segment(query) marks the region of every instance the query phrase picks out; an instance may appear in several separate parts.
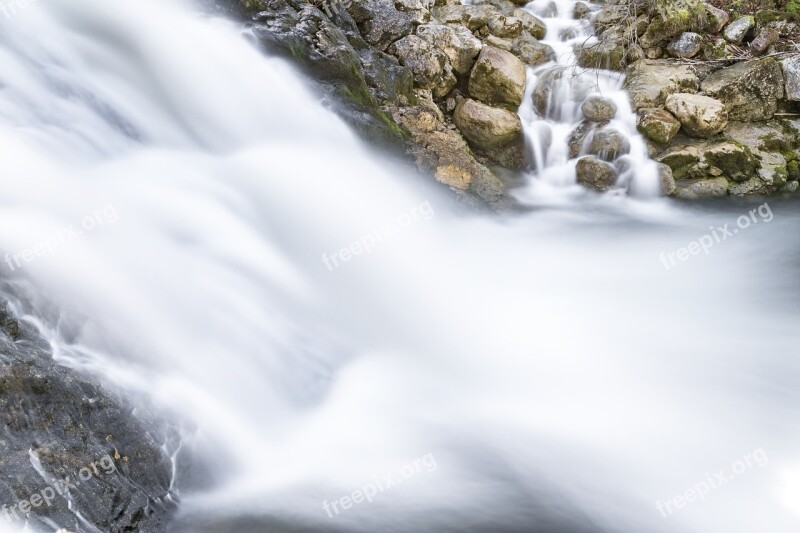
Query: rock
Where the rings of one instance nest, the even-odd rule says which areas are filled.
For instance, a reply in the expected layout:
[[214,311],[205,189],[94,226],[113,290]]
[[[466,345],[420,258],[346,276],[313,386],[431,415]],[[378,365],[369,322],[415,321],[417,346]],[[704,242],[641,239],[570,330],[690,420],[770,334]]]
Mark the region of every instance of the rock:
[[472,99],[464,99],[456,108],[453,119],[456,126],[468,140],[478,148],[484,150],[488,150],[509,144],[511,142],[518,140],[522,132],[522,126],[519,116],[514,112],[499,108],[492,107]]
[[568,150],[568,158],[573,159],[584,153],[587,136],[596,129],[596,125],[584,120],[574,129],[570,133],[567,140]]
[[448,5],[442,6],[432,7],[431,14],[438,20],[446,24],[462,24],[473,31],[487,25],[491,16],[499,13],[495,7],[488,5]]
[[785,80],[785,92],[787,100],[796,102],[800,102],[800,54],[797,54],[790,57],[783,59],[780,63]]
[[726,178],[722,177],[707,179],[694,179],[677,182],[677,186],[675,194],[678,197],[684,199],[695,199],[709,197],[719,197],[728,195],[729,184]]
[[400,11],[409,14],[415,24],[423,24],[429,22],[431,17],[427,7],[428,7],[427,3],[420,0],[395,0],[395,7]]
[[646,30],[640,39],[640,43],[643,47],[648,48],[661,45],[684,32],[691,31],[702,31],[706,23],[707,13],[705,5],[699,2],[665,2],[656,6],[656,12]]
[[583,43],[575,45],[574,50],[577,60],[579,66],[585,68],[598,68],[612,70],[623,70],[625,63],[625,50],[621,41],[615,37],[609,37],[601,40],[591,39]]
[[583,19],[592,13],[591,8],[585,3],[580,1],[575,4],[573,11],[573,19]]
[[513,12],[513,16],[517,19],[521,21],[523,30],[527,31],[536,39],[542,39],[545,37],[547,29],[543,21],[539,19],[526,10],[522,9],[515,9]]
[[[559,119],[561,114],[561,108],[551,102],[551,95],[554,91],[567,92],[572,101],[583,101],[596,87],[596,78],[592,75],[585,75],[574,76],[572,70],[565,67],[553,67],[540,74],[537,80],[532,93],[532,97],[534,108],[541,117]],[[570,79],[565,79],[566,75]]]
[[667,46],[667,52],[672,56],[678,58],[691,58],[698,54],[702,47],[702,38],[699,34],[692,32],[684,32]]
[[757,176],[757,171],[760,166],[760,162],[753,154],[748,147],[731,142],[727,141],[721,143],[717,143],[705,149],[704,158],[707,164],[720,169],[725,176],[734,181],[741,182]]
[[485,39],[484,38],[484,43],[489,46],[513,53],[512,51],[513,45],[512,41],[505,39],[500,38],[493,35],[491,35]]
[[705,28],[706,31],[714,34],[721,32],[728,23],[730,19],[729,14],[725,11],[714,6],[708,3],[705,3],[705,7],[707,14],[707,24]]
[[424,89],[433,89],[444,83],[447,87],[445,94],[455,85],[456,79],[451,74],[445,82],[445,66],[448,60],[443,53],[431,47],[427,41],[416,35],[409,35],[395,42],[389,47],[388,52],[397,57],[402,65],[409,67],[414,75],[414,79],[418,86]]
[[514,17],[507,17],[498,13],[489,17],[487,26],[491,34],[501,38],[514,38],[519,36],[522,29],[522,21]]
[[796,181],[800,180],[800,163],[796,160],[792,160],[787,163],[787,179],[791,181]]
[[351,4],[349,11],[361,31],[361,34],[366,41],[380,50],[385,51],[392,43],[405,36],[413,33],[415,25],[414,16],[398,10],[393,2],[386,2],[382,0],[361,0]]
[[630,144],[626,136],[620,132],[612,128],[604,128],[592,132],[587,151],[589,154],[594,155],[606,161],[613,161],[622,155],[630,153]]
[[697,147],[690,145],[681,145],[672,147],[657,157],[657,161],[667,165],[671,168],[675,180],[695,177],[699,172],[702,176],[706,174],[705,169],[701,164],[702,155],[700,151]]
[[448,26],[437,24],[428,24],[417,27],[417,35],[428,42],[434,49],[439,50],[447,56],[454,72],[460,75],[469,73],[473,66],[475,61],[483,46],[480,40],[475,37],[469,30],[462,26]]
[[576,174],[578,183],[584,185],[601,192],[605,192],[614,186],[617,177],[616,172],[613,166],[593,156],[589,155],[581,158],[577,161],[576,168]]
[[653,60],[658,59],[662,57],[664,53],[663,49],[659,47],[649,48],[645,49],[645,58]]
[[771,118],[777,110],[777,103],[784,93],[784,83],[783,74],[780,64],[774,59],[770,57],[741,62],[726,68],[721,69],[708,76],[701,84],[701,88],[704,93],[722,101],[728,106],[730,120],[741,121],[759,121]]
[[723,33],[724,38],[729,42],[735,44],[741,44],[748,35],[752,35],[755,25],[755,21],[754,17],[749,15],[740,17],[726,27]]
[[703,46],[703,56],[705,60],[710,61],[724,58],[728,55],[727,48],[727,43],[723,38],[718,38],[713,41],[705,43]]
[[684,130],[693,137],[708,138],[722,131],[728,122],[728,115],[723,103],[713,98],[697,94],[681,93],[670,94],[666,101],[666,109],[674,115],[680,122]]
[[597,13],[591,22],[600,33],[608,29],[619,25],[630,16],[625,6],[609,4],[605,4]]
[[557,17],[558,13],[558,8],[555,2],[551,2],[541,7],[536,7],[536,14],[541,17],[546,18],[552,18]]
[[650,139],[661,144],[669,144],[677,134],[681,125],[679,121],[671,114],[663,109],[655,108],[644,108],[639,110],[638,117],[637,130]]
[[780,36],[779,32],[772,28],[766,27],[761,29],[757,35],[750,44],[749,47],[754,53],[761,55],[771,46],[779,40]]
[[674,93],[696,92],[699,88],[699,80],[692,66],[677,63],[667,60],[639,60],[627,69],[626,86],[630,95],[634,109],[659,107],[665,104],[667,96]]
[[658,175],[660,187],[660,191],[663,196],[670,196],[674,194],[676,190],[676,183],[671,169],[668,165],[661,163],[657,163],[658,171]]
[[581,104],[581,112],[586,119],[593,122],[601,122],[611,120],[616,114],[617,110],[617,106],[612,100],[596,95],[591,95]]
[[468,89],[471,96],[488,104],[499,105],[515,110],[521,103],[524,94],[526,79],[525,67],[520,59],[508,52],[488,46],[485,46],[479,55],[470,75]]
[[641,15],[635,19],[632,23],[627,24],[622,35],[624,41],[633,42],[638,41],[639,36],[644,34],[650,22],[650,18],[646,15]]
[[552,61],[556,60],[556,54],[552,47],[546,44],[541,43],[528,32],[524,30],[521,35],[513,41],[511,51],[527,65],[536,66]]

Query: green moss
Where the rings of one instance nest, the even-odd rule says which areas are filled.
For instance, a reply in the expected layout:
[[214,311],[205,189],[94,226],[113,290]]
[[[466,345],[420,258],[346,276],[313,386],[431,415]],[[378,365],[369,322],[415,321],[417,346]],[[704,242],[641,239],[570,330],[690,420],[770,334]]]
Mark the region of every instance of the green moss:
[[788,179],[794,181],[800,180],[800,164],[797,160],[793,160],[788,162],[786,167],[787,175]]
[[749,148],[739,143],[730,142],[735,148],[731,151],[724,146],[717,149],[712,149],[706,152],[705,158],[708,163],[722,170],[726,176],[736,181],[743,181],[756,175],[756,171],[761,165],[759,159],[751,152]]
[[784,7],[786,13],[793,17],[794,21],[800,20],[800,0],[789,0]]
[[672,169],[674,179],[681,179],[689,175],[699,161],[701,159],[696,155],[684,152],[678,152],[671,154],[669,154],[661,159],[661,162],[667,165]]

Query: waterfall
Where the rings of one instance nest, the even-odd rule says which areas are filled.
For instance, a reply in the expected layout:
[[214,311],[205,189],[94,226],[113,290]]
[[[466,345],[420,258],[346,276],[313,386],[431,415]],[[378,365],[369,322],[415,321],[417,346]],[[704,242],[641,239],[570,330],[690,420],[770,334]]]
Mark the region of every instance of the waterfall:
[[[5,279],[27,289],[23,318],[43,331],[62,364],[94,375],[135,402],[144,396],[185,428],[183,451],[194,470],[172,480],[181,502],[175,531],[416,531],[790,532],[800,518],[798,347],[797,205],[770,200],[770,222],[756,212],[761,222],[683,263],[663,263],[662,259],[754,208],[743,204],[683,205],[644,195],[575,195],[573,161],[566,158],[565,138],[579,119],[579,99],[561,99],[569,84],[559,85],[553,115],[542,120],[521,109],[539,171],[520,194],[530,210],[497,216],[464,212],[440,186],[363,145],[320,100],[311,83],[286,62],[261,55],[235,23],[207,16],[186,2],[166,0],[39,0],[0,22],[0,199],[0,241]],[[666,514],[657,507],[722,469],[763,452],[768,457],[699,500]],[[598,72],[601,88],[620,108],[614,124],[629,136],[636,179],[651,172],[617,77]],[[546,38],[568,62],[569,46],[555,37],[572,3],[563,2]],[[530,72],[532,85],[552,64]],[[545,130],[553,140],[544,150]]]

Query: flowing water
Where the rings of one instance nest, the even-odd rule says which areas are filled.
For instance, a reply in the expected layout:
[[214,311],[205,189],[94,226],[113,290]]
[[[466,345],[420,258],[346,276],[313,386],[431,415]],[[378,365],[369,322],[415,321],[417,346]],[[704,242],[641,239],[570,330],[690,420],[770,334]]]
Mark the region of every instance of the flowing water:
[[[28,295],[18,308],[49,337],[60,363],[100,376],[109,386],[155,403],[185,428],[181,453],[195,465],[193,475],[178,474],[172,486],[181,503],[174,530],[184,532],[301,531],[792,532],[800,521],[800,414],[798,205],[781,201],[683,205],[656,198],[575,192],[563,157],[550,154],[540,182],[518,192],[531,209],[514,215],[464,214],[441,189],[363,146],[289,66],[256,51],[234,23],[206,17],[188,5],[165,0],[41,0],[0,21],[0,200],[0,241],[6,278]],[[724,469],[730,479],[678,509],[673,499]],[[708,253],[685,256],[677,250],[702,241]],[[673,502],[670,513],[660,511],[657,502]],[[738,233],[719,238],[724,224]]]

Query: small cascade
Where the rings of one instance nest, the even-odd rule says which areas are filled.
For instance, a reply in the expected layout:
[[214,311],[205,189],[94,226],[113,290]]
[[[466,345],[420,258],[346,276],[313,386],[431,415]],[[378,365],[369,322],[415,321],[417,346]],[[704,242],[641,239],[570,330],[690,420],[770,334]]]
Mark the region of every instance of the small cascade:
[[[645,139],[636,131],[636,118],[624,89],[624,74],[609,70],[579,67],[575,46],[590,46],[597,41],[591,20],[598,9],[592,5],[582,18],[575,15],[576,5],[585,3],[569,0],[533,0],[524,8],[542,20],[548,30],[541,42],[550,46],[555,53],[555,60],[536,67],[528,67],[528,79],[525,97],[519,111],[522,120],[531,175],[528,185],[516,194],[528,200],[539,198],[548,191],[558,194],[582,193],[585,189],[579,186],[576,169],[579,158],[589,155],[596,156],[587,172],[598,189],[646,197],[659,195],[657,164],[649,159]],[[585,102],[594,121],[588,121],[582,109]]]

